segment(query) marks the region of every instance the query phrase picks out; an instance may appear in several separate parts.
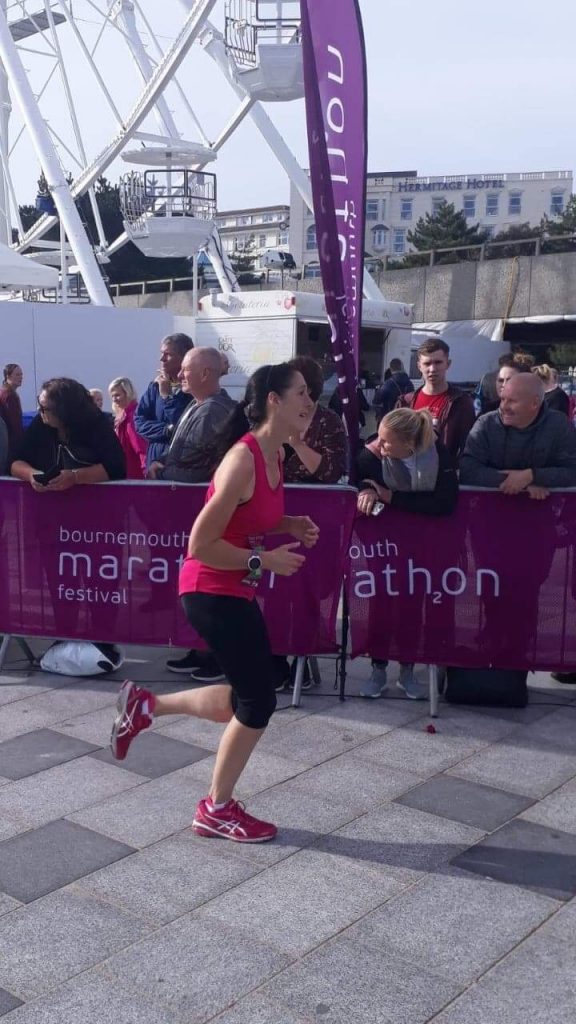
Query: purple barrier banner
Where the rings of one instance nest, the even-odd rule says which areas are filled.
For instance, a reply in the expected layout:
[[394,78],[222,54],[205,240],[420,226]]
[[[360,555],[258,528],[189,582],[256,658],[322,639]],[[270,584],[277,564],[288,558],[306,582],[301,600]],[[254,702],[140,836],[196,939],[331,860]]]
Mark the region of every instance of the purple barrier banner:
[[332,345],[348,431],[354,451],[358,434],[357,387],[358,354],[361,322],[367,146],[367,111],[366,62],[362,25],[358,3],[353,0],[301,0],[304,73],[309,153],[317,243],[327,312],[332,331]]
[[576,668],[576,493],[558,492],[544,501],[535,501],[521,495],[511,498],[496,493],[463,491],[455,515],[437,519],[386,509],[379,517],[357,517],[350,547],[350,565],[347,587],[350,610],[353,655],[369,654],[376,658],[445,665],[559,670]]
[[[0,632],[8,634],[108,641],[139,644],[191,646],[198,642],[182,611],[177,594],[178,575],[192,523],[204,503],[205,487],[138,483],[110,484],[76,488],[61,494],[36,494],[26,483],[0,480],[0,500],[3,513],[0,546]],[[331,653],[337,650],[336,621],[344,565],[356,506],[356,493],[349,488],[287,488],[286,493],[287,514],[308,514],[319,524],[321,540],[307,555],[306,566],[291,578],[265,574],[258,593],[276,653],[294,654]],[[271,547],[292,539],[271,537]]]

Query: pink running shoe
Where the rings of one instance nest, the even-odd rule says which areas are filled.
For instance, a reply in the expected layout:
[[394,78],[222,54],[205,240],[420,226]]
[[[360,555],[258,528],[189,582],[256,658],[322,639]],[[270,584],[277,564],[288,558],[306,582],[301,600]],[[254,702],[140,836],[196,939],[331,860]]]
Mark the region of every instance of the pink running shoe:
[[125,759],[132,741],[140,732],[150,727],[152,723],[155,703],[155,696],[149,691],[139,687],[134,683],[127,680],[122,686],[119,693],[117,703],[117,714],[113,725],[110,744],[113,756],[118,760]]
[[197,835],[205,837],[219,837],[242,843],[257,843],[264,842],[274,839],[277,834],[277,827],[270,823],[257,819],[246,812],[244,804],[231,799],[221,810],[209,810],[209,805],[206,799],[202,799],[198,804],[192,826],[193,830]]

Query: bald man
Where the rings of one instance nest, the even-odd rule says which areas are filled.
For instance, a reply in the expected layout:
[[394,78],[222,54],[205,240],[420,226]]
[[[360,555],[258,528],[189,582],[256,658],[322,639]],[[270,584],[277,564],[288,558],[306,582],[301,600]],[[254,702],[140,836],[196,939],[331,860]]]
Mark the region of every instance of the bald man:
[[576,487],[576,432],[563,414],[549,409],[544,401],[544,384],[535,374],[521,373],[509,379],[504,386],[499,409],[479,417],[469,434],[460,465],[460,483],[467,485],[498,489],[502,494],[511,495],[527,492],[531,498],[539,500],[548,497],[550,489]]
[[202,347],[189,350],[184,356],[178,376],[183,394],[189,395],[193,400],[180,419],[167,452],[163,458],[152,463],[148,472],[149,478],[193,483],[204,482],[209,479],[209,468],[204,457],[206,449],[236,404],[219,384],[223,368],[220,353],[215,348]]

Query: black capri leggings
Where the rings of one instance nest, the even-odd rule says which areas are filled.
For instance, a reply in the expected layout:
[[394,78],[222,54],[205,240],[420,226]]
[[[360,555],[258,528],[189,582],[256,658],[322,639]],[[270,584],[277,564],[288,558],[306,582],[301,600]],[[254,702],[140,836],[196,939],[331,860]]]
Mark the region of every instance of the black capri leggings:
[[218,662],[232,688],[232,707],[236,718],[244,725],[258,730],[266,726],[276,706],[275,669],[267,629],[257,601],[231,596],[194,592],[182,595],[182,603],[187,619],[196,631],[205,641]]

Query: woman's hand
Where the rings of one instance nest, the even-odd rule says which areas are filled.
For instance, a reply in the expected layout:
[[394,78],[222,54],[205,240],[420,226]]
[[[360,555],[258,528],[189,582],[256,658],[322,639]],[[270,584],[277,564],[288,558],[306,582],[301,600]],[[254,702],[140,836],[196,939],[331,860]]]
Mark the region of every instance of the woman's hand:
[[366,515],[371,515],[374,505],[378,500],[378,496],[373,488],[369,488],[359,492],[357,500],[357,511]]
[[51,492],[56,492],[68,490],[76,484],[76,480],[75,471],[62,469],[58,475],[46,485],[40,488],[40,490]]
[[310,548],[316,544],[319,538],[319,528],[309,516],[295,516],[290,518],[288,525],[288,531],[295,539],[304,544],[305,547]]
[[300,547],[299,542],[282,545],[270,551],[262,552],[262,564],[265,569],[276,574],[284,576],[290,576],[297,572],[305,562],[305,556],[300,554],[296,553],[294,549]]

